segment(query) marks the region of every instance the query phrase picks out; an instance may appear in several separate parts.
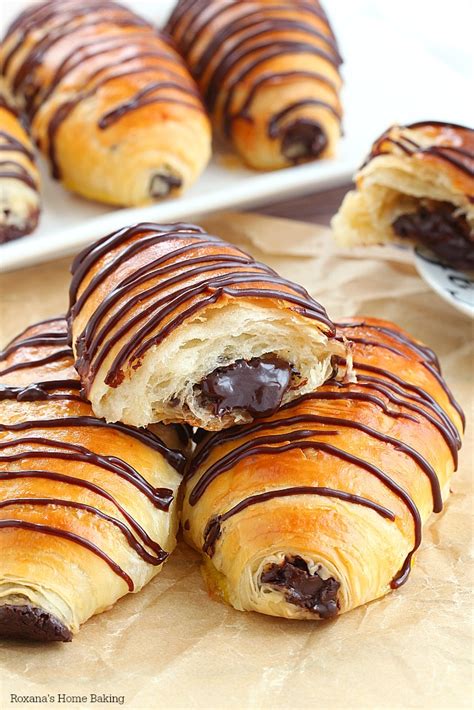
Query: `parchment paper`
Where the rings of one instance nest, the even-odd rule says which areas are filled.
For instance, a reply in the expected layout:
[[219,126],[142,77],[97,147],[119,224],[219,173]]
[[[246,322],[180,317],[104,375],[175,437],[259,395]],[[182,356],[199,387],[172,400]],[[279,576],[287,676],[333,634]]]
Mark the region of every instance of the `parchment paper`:
[[[89,621],[72,643],[46,646],[0,641],[0,707],[121,707],[143,708],[460,708],[472,705],[472,497],[473,444],[471,435],[474,356],[473,323],[439,299],[415,273],[409,254],[396,249],[373,249],[350,253],[334,250],[327,228],[251,215],[225,214],[201,221],[212,231],[240,244],[283,274],[304,284],[325,306],[332,317],[363,314],[392,319],[434,348],[440,356],[444,373],[468,416],[468,427],[459,469],[452,482],[453,494],[442,515],[425,531],[423,547],[408,583],[397,592],[329,623],[292,622],[236,611],[208,598],[200,575],[198,556],[181,543],[162,573],[139,595],[128,595],[111,610]],[[0,323],[2,344],[32,321],[66,311],[69,259],[5,275],[0,281]],[[42,704],[13,702],[10,694],[48,696]],[[119,697],[117,702],[91,702],[91,694]],[[61,694],[85,697],[85,702],[66,701]]]

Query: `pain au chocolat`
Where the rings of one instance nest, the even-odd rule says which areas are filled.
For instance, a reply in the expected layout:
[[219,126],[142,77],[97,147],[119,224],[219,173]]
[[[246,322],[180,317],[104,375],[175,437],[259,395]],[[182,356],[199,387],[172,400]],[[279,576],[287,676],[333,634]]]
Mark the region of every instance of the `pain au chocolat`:
[[215,430],[264,416],[299,395],[316,389],[333,373],[335,356],[345,357],[347,347],[335,337],[335,330],[324,309],[301,287],[280,277],[275,271],[233,246],[193,225],[138,224],[111,234],[83,251],[73,262],[69,318],[77,368],[95,413],[109,421],[120,421],[142,427],[153,422],[182,422]]
[[8,29],[0,53],[2,71],[12,92],[24,108],[30,122],[33,136],[50,163],[53,176],[62,180],[65,186],[87,198],[117,205],[137,205],[150,203],[163,196],[177,194],[191,184],[205,167],[210,155],[210,126],[197,88],[184,63],[165,35],[124,6],[111,1],[49,0],[28,6]]
[[40,212],[40,198],[39,194],[40,180],[32,143],[29,135],[22,124],[19,114],[14,105],[13,100],[6,88],[4,81],[0,78],[0,244],[20,237],[33,231],[37,225]]
[[65,319],[59,318],[32,326],[12,341],[0,356],[0,636],[46,641],[69,641],[88,618],[109,608],[127,592],[137,592],[157,574],[174,546],[178,522],[177,493],[185,460],[182,450],[185,446],[179,427],[157,427],[154,432],[108,423],[95,417],[88,402],[80,396],[81,385],[73,366],[72,352],[68,346]]
[[341,244],[348,245],[384,243],[395,240],[401,243],[411,242],[427,247],[442,261],[451,266],[463,270],[474,270],[474,130],[460,125],[429,121],[403,126],[392,126],[376,140],[366,161],[355,177],[357,189],[347,194],[339,211],[332,222],[335,237]]
[[333,156],[341,131],[340,77],[339,68],[341,61],[336,40],[326,15],[318,1],[301,2],[274,0],[257,0],[248,2],[212,0],[179,0],[166,28],[175,40],[201,89],[216,130],[230,140],[239,154],[249,166],[259,169],[277,169],[300,162]]
[[464,416],[443,379],[434,353],[389,322],[359,317],[337,325],[338,337],[352,340],[357,382],[343,383],[332,380],[316,391],[286,404],[270,418],[214,434],[203,433],[185,479],[183,514],[185,540],[204,555],[204,573],[211,591],[237,609],[296,619],[328,619],[375,599],[405,583],[421,541],[423,525],[432,512],[439,512],[449,493],[449,481],[456,467]]

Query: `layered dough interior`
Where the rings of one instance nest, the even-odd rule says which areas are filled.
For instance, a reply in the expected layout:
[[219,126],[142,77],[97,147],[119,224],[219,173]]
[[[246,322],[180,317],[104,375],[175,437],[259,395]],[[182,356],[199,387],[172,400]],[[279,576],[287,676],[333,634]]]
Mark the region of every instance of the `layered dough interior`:
[[175,331],[159,345],[149,350],[138,368],[117,387],[111,389],[97,378],[90,392],[96,413],[111,421],[121,420],[139,426],[158,421],[166,422],[185,420],[212,430],[227,425],[251,421],[255,417],[268,415],[284,403],[299,395],[316,389],[333,374],[333,355],[346,356],[343,344],[325,336],[314,323],[296,313],[292,315],[286,310],[262,308],[251,303],[230,303],[223,308],[207,309],[205,318],[198,317]]
[[347,194],[339,211],[332,221],[335,236],[338,242],[344,245],[365,244],[382,244],[395,239],[401,242],[410,241],[428,248],[445,263],[455,268],[467,270],[474,268],[474,206],[456,183],[451,183],[451,173],[443,172],[440,168],[439,161],[433,164],[407,155],[376,153],[362,168],[356,180],[358,189]]

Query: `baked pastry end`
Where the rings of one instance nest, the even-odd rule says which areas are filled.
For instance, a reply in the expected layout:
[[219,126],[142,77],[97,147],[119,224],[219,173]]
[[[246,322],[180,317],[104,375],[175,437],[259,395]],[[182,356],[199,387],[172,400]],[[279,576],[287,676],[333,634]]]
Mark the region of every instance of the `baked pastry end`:
[[332,223],[334,237],[343,246],[381,244],[393,241],[406,244],[410,242],[428,248],[442,261],[452,267],[463,270],[474,270],[474,131],[467,127],[431,121],[403,126],[393,126],[376,140],[366,161],[355,177],[357,189],[348,193]]
[[0,605],[0,637],[4,637],[43,642],[70,642],[72,638],[72,633],[65,625],[50,613],[25,601],[25,603],[6,604]]

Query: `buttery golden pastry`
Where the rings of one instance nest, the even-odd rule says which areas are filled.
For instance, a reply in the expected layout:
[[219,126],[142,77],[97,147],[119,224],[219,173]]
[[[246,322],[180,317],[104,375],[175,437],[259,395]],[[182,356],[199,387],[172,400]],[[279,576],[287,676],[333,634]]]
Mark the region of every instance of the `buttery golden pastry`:
[[454,124],[428,121],[405,126],[392,126],[375,141],[368,157],[355,177],[357,189],[347,194],[337,215],[333,218],[332,225],[336,241],[346,246],[389,242],[395,240],[401,243],[411,242],[427,247],[446,264],[459,269],[474,269],[474,130]]
[[0,635],[44,641],[69,641],[82,624],[93,615],[108,609],[127,592],[137,592],[156,575],[175,545],[178,515],[177,493],[184,464],[179,428],[157,427],[154,432],[104,422],[93,415],[90,404],[81,397],[81,385],[73,367],[72,352],[67,344],[66,323],[62,317],[31,326],[10,343],[0,357]]
[[2,71],[12,92],[22,104],[30,121],[33,137],[50,162],[52,174],[68,188],[87,198],[116,205],[138,205],[150,203],[166,195],[174,195],[187,188],[203,170],[210,156],[210,126],[197,88],[186,67],[166,36],[124,6],[110,1],[51,0],[28,6],[8,29],[0,53]]
[[33,146],[29,136],[21,122],[20,117],[2,79],[0,79],[0,244],[25,235],[33,231],[37,225],[40,212],[40,198],[39,194],[40,178],[35,159]]
[[339,68],[341,61],[336,40],[326,15],[318,1],[304,2],[273,0],[230,1],[212,0],[179,0],[167,27],[188,64],[204,96],[215,128],[232,143],[245,162],[253,168],[271,170],[310,160],[332,157],[341,133],[341,106],[339,98],[341,83]]
[[204,573],[211,591],[237,609],[296,619],[327,619],[382,596],[406,581],[421,541],[422,527],[432,511],[439,512],[449,493],[449,482],[456,465],[464,417],[441,375],[435,353],[389,322],[355,317],[337,326],[338,337],[352,340],[356,383],[342,383],[332,380],[317,391],[287,404],[270,418],[215,434],[203,434],[185,479],[183,514],[185,540],[204,555]]
[[335,355],[345,357],[347,347],[335,338],[334,328],[325,311],[303,288],[282,278],[268,266],[257,262],[249,255],[194,225],[183,224],[163,225],[144,223],[119,230],[84,250],[73,262],[69,318],[77,368],[96,415],[106,419],[144,426],[154,422],[181,422],[215,430],[268,414],[297,396],[315,389],[333,374]]

